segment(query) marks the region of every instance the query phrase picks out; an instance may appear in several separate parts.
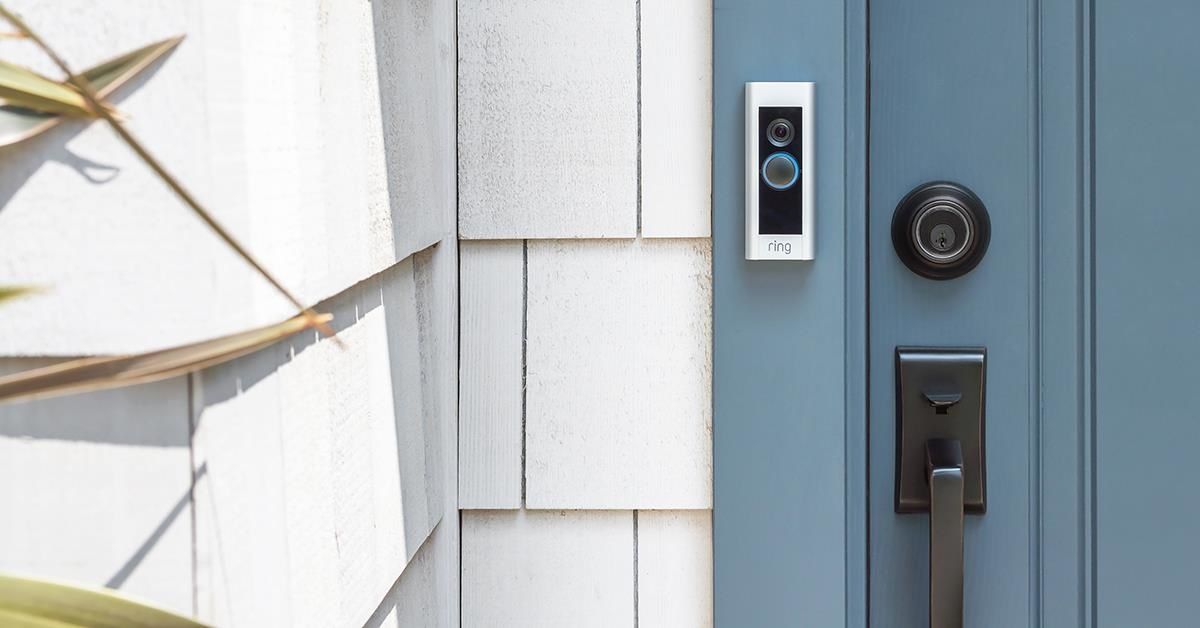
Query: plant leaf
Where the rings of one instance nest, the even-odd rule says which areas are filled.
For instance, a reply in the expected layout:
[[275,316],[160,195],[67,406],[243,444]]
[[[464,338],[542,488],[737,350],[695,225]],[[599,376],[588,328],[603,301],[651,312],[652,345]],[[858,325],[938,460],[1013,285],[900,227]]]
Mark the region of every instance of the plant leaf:
[[279,323],[206,341],[136,355],[80,359],[0,377],[0,403],[18,400],[26,400],[116,388],[162,380],[213,366],[250,353],[299,332],[329,323],[333,316],[326,314],[311,315],[302,314]]
[[141,72],[157,59],[177,46],[184,40],[185,36],[181,35],[148,45],[97,65],[82,72],[83,76],[101,98],[107,97],[116,89]]
[[0,574],[0,625],[17,627],[58,628],[88,627],[103,628],[204,628],[204,624],[166,610],[137,601],[111,589],[86,588],[53,581]]
[[0,60],[0,98],[8,105],[31,109],[40,112],[73,116],[94,117],[81,94],[77,90],[39,74],[27,68]]
[[[85,70],[82,74],[102,97],[106,97],[143,71],[156,60],[180,44],[185,37],[177,36],[138,49]],[[0,147],[17,143],[34,137],[61,123],[66,117],[62,115],[44,113],[25,106],[0,106]],[[65,89],[69,89],[82,100],[82,96],[69,85],[56,84]]]
[[38,291],[37,288],[30,286],[8,286],[0,285],[0,303],[25,296]]

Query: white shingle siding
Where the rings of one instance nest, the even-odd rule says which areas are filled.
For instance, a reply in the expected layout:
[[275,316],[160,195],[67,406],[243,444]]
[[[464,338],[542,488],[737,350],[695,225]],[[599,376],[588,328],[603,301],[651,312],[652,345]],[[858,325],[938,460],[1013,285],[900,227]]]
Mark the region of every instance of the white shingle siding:
[[523,498],[524,412],[524,352],[523,341],[525,294],[524,241],[463,241],[461,245],[460,324],[461,359],[460,363],[459,446],[459,508],[513,509],[521,507]]
[[700,627],[711,624],[711,223],[711,3],[676,0],[559,3],[459,0],[459,138],[460,236],[466,238],[462,271],[464,360],[461,385],[460,495],[463,512],[463,625],[542,627],[572,625]]
[[[428,209],[454,205],[453,2],[250,2],[219,0],[191,3],[77,1],[69,3],[24,0],[10,3],[79,69],[181,32],[188,38],[143,78],[121,90],[116,102],[132,130],[286,286],[309,303],[325,299],[454,233],[454,214]],[[227,249],[104,124],[71,122],[27,143],[4,150],[0,179],[0,262],[5,280],[45,286],[46,292],[0,308],[0,355],[67,355],[133,352],[199,340],[283,319],[294,309]],[[53,74],[32,44],[0,40],[0,57],[31,62]]]
[[709,237],[711,232],[712,37],[711,0],[640,0],[641,56],[640,140],[641,150],[641,236],[646,237]]
[[634,625],[634,536],[633,517],[631,511],[464,511],[463,516],[462,574],[463,578],[462,626],[513,627],[568,626],[583,628],[610,628]]
[[[362,623],[398,576],[397,566],[406,564],[446,511],[440,484],[442,457],[427,455],[426,443],[442,443],[439,423],[424,421],[416,290],[411,259],[356,287],[325,306],[336,314],[344,349],[306,334],[202,373],[193,387],[194,459],[199,477],[195,494],[197,526],[198,588],[201,615],[216,624],[272,625],[274,617],[289,616],[292,625],[337,626]],[[272,546],[280,553],[272,559],[263,558]],[[268,586],[277,595],[262,595]]]
[[528,256],[528,300],[525,440],[526,501],[529,508],[711,508],[711,250],[709,240],[648,240],[530,241]]
[[[457,433],[458,277],[455,186],[455,3],[412,0],[129,2],[15,0],[7,5],[21,13],[78,68],[159,39],[186,32],[184,44],[116,100],[133,130],[291,289],[333,311],[344,349],[306,333],[190,378],[62,399],[0,406],[1,496],[20,509],[0,534],[0,569],[94,585],[110,585],[223,626],[337,626],[413,616],[410,609],[429,607],[424,626],[458,625]],[[50,288],[44,295],[0,306],[0,369],[17,372],[44,363],[24,356],[130,352],[208,337],[289,316],[293,310],[225,249],[102,124],[69,123],[42,137],[0,153],[0,265],[3,283],[36,283]],[[0,58],[45,66],[29,43],[0,40]]]
[[635,0],[581,0],[459,0],[459,150],[460,232],[463,239],[633,237],[637,229],[637,21]]
[[711,510],[667,511],[649,511],[639,511],[637,525],[638,551],[638,628],[712,626],[713,610],[710,597],[702,593],[711,587],[713,571],[711,536],[712,532]]
[[[334,309],[345,350],[306,334],[190,378],[59,401],[0,407],[0,455],[12,467],[0,482],[9,502],[30,505],[0,533],[0,567],[121,588],[222,625],[457,625],[460,600],[466,626],[703,626],[711,623],[711,484],[710,3],[681,0],[526,1],[490,0],[163,3],[154,1],[45,3],[25,0],[12,3],[79,67],[179,31],[190,35],[185,44],[118,100],[133,129],[296,293]],[[73,123],[0,156],[0,265],[11,279],[52,287],[43,295],[0,308],[0,366],[17,371],[41,362],[23,357],[128,352],[200,339],[284,317],[292,310],[226,250],[99,124]],[[19,42],[1,41],[0,57],[33,61]],[[458,235],[463,237],[460,359]],[[460,572],[458,498],[463,506]]]
[[[36,575],[118,588],[176,611],[192,612],[192,510],[189,495],[192,478],[188,444],[187,378],[177,378],[135,388],[0,406],[0,500],[9,505],[11,516],[0,517],[0,567],[2,571]],[[0,375],[48,365],[50,360],[0,358]]]

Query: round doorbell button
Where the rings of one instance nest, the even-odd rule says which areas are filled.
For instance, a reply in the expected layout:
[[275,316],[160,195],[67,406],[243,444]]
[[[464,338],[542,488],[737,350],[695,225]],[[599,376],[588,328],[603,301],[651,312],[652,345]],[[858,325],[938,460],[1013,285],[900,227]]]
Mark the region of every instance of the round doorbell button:
[[786,190],[792,187],[798,179],[800,172],[799,165],[795,157],[785,152],[777,152],[770,155],[764,160],[761,170],[763,179],[770,188],[780,191]]

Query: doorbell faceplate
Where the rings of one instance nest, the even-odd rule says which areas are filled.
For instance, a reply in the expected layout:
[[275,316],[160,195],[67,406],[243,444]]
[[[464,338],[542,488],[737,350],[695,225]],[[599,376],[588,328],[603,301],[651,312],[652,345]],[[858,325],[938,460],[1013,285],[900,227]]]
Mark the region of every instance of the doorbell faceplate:
[[751,82],[745,84],[746,112],[746,245],[745,256],[747,260],[812,260],[814,256],[813,238],[814,198],[814,84],[810,82]]

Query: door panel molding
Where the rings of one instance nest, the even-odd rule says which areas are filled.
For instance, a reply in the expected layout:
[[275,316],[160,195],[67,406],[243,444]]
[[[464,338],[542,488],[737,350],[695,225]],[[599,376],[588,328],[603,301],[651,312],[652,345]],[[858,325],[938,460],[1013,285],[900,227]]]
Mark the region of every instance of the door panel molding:
[[1040,304],[1038,367],[1041,395],[1038,465],[1041,480],[1033,493],[1038,499],[1038,549],[1040,613],[1035,626],[1095,626],[1092,607],[1094,456],[1092,436],[1094,432],[1093,393],[1094,300],[1091,183],[1092,143],[1091,36],[1090,1],[1069,3],[1036,2],[1039,35],[1037,39],[1038,183],[1038,274],[1034,279]]

